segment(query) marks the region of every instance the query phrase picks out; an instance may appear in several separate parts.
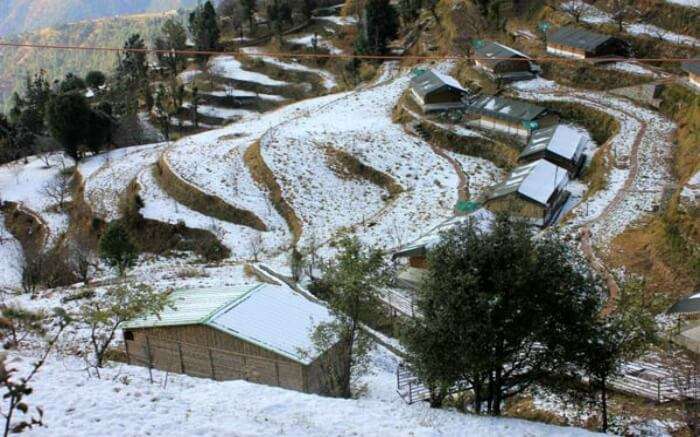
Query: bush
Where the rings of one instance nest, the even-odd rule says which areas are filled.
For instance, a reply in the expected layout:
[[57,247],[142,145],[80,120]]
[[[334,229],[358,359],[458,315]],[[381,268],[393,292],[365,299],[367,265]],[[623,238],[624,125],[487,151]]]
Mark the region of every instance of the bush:
[[101,258],[109,265],[115,268],[119,271],[120,275],[124,275],[127,269],[133,266],[137,258],[138,253],[136,247],[132,242],[124,226],[119,221],[114,221],[108,226],[107,230],[99,242],[99,253]]
[[218,262],[228,257],[230,253],[229,249],[224,246],[224,245],[214,238],[201,240],[196,246],[195,252],[207,262]]

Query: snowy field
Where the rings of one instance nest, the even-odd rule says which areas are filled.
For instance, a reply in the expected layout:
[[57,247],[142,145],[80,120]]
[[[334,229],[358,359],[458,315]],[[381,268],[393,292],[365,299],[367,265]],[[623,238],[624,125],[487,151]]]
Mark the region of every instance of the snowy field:
[[328,50],[330,54],[338,55],[343,53],[343,51],[335,46],[330,42],[321,36],[319,35],[316,36],[311,34],[298,37],[291,38],[287,38],[288,43],[297,44],[309,47],[313,47],[314,39],[316,37],[316,43],[317,47],[322,48]]
[[[686,35],[677,34],[670,31],[653,25],[642,23],[625,23],[625,30],[629,33],[635,35],[644,35],[659,38],[675,44],[693,46],[700,46],[700,41],[696,38]],[[601,10],[590,4],[586,4],[586,8],[585,12],[581,18],[582,21],[593,24],[614,23],[611,15],[606,12]],[[572,0],[572,2],[582,2],[582,0]],[[693,2],[698,0],[689,0]]]
[[[322,110],[293,120],[270,131],[261,141],[265,160],[279,178],[284,192],[306,227],[302,242],[311,234],[323,240],[330,237],[339,230],[347,231],[347,225],[355,224],[351,231],[357,234],[365,243],[384,248],[396,247],[419,236],[423,232],[451,215],[457,194],[458,178],[448,162],[434,153],[428,144],[404,131],[403,126],[391,122],[391,111],[408,84],[408,75],[379,84],[332,102]],[[390,204],[384,205],[375,197],[353,198],[346,190],[354,187],[343,181],[343,185],[330,185],[319,177],[316,164],[312,164],[326,145],[349,153],[363,163],[389,175],[404,188],[404,192]],[[366,189],[374,189],[368,183],[364,183]]]
[[235,98],[244,97],[256,97],[265,100],[275,101],[278,102],[282,102],[286,100],[286,98],[282,96],[271,94],[257,93],[250,91],[236,89],[230,86],[226,86],[224,89],[207,92],[202,93],[204,94],[211,95],[217,97],[230,97]]
[[[574,218],[567,224],[574,226],[590,224],[595,243],[603,245],[654,208],[660,201],[663,188],[672,180],[666,163],[670,160],[673,146],[672,141],[672,133],[675,128],[675,124],[657,113],[634,104],[628,100],[599,92],[581,91],[559,86],[553,82],[537,79],[530,82],[522,82],[513,85],[520,97],[542,101],[567,101],[579,103],[607,113],[616,118],[620,124],[619,132],[611,139],[612,169],[608,176],[607,186],[573,209]],[[633,153],[635,141],[639,141],[637,154],[638,162],[638,171],[636,175],[629,174],[635,157]],[[621,192],[629,177],[633,177],[630,186]],[[615,205],[609,206],[617,196],[620,202]],[[610,214],[599,219],[605,210]]]
[[605,64],[600,67],[606,69],[620,71],[637,75],[642,76],[648,76],[657,79],[664,77],[665,76],[650,69],[641,64],[632,62],[613,62],[615,63]]
[[21,268],[23,261],[23,255],[22,248],[19,242],[8,230],[5,225],[4,217],[0,213],[0,288],[5,289],[19,289],[21,282]]
[[485,159],[453,152],[447,150],[446,153],[460,164],[463,172],[468,177],[468,189],[470,199],[476,200],[482,196],[487,188],[501,182],[505,176],[504,172],[491,162]]
[[243,69],[242,63],[232,56],[219,56],[211,59],[209,68],[212,75],[240,81],[257,83],[262,85],[271,86],[284,86],[289,83],[271,78],[264,74],[250,71]]
[[280,249],[280,244],[289,238],[286,227],[280,225],[265,232],[260,232],[251,228],[216,219],[193,210],[181,204],[167,194],[159,185],[153,173],[153,167],[147,167],[142,170],[137,179],[140,189],[139,194],[145,206],[139,211],[144,218],[171,224],[183,223],[189,228],[209,231],[231,250],[232,259],[247,259],[252,258],[253,254],[249,243],[259,237],[262,255],[269,256]]
[[[233,206],[253,212],[263,221],[277,238],[276,246],[281,247],[285,246],[292,240],[284,220],[277,212],[271,202],[267,191],[255,183],[243,159],[243,155],[249,146],[255,142],[268,130],[280,123],[299,116],[342,96],[332,95],[286,106],[278,110],[264,114],[252,114],[243,117],[240,121],[225,128],[185,138],[175,143],[165,155],[166,160],[174,172],[187,182],[197,187],[200,191],[217,196]],[[199,158],[193,161],[192,156],[195,152]]]
[[264,50],[257,47],[246,47],[241,49],[245,53],[249,56],[259,59],[268,64],[281,68],[285,70],[296,71],[315,74],[321,78],[323,86],[329,91],[337,86],[337,80],[328,71],[316,68],[312,68],[297,62],[293,62],[283,61],[270,56],[263,55]]
[[[250,110],[234,108],[226,108],[200,104],[197,107],[197,113],[205,116],[229,120],[239,118],[248,115],[254,114],[256,112]],[[183,107],[190,109],[192,106],[191,102],[184,102]]]
[[[60,177],[61,168],[73,166],[73,161],[61,153],[53,153],[43,157],[35,156],[30,156],[26,165],[23,160],[17,161],[0,166],[0,199],[18,203],[36,215],[47,228],[49,234],[48,245],[68,229],[68,215],[57,208],[57,200],[47,192],[47,187],[55,187]],[[70,201],[69,195],[64,201]]]
[[[357,399],[334,399],[240,381],[219,382],[153,370],[153,384],[146,368],[110,362],[101,372],[101,378],[87,372],[84,360],[72,354],[87,347],[89,330],[74,326],[69,329],[59,345],[60,353],[52,354],[32,384],[34,391],[27,399],[30,407],[43,407],[45,426],[26,431],[25,435],[36,436],[68,437],[80,433],[113,437],[141,435],[197,436],[325,436],[465,436],[480,437],[503,436],[587,436],[593,434],[581,429],[551,426],[516,419],[479,417],[448,409],[430,409],[426,403],[406,405],[395,392],[395,370],[398,360],[390,351],[378,346],[371,354],[369,372],[358,381],[365,388]],[[203,278],[176,278],[171,266],[169,277],[163,270],[157,274],[142,266],[134,273],[137,278],[148,278],[159,291],[175,285],[182,287],[225,286],[253,283],[240,266],[203,269]],[[56,291],[33,300],[23,296],[15,299],[30,308],[49,308],[60,305],[65,292]],[[13,364],[23,370],[36,357],[29,347],[12,356]],[[62,305],[73,312],[79,303],[75,301]],[[156,262],[153,268],[162,268],[165,264]]]
[[85,183],[85,200],[90,206],[93,213],[107,221],[115,220],[121,216],[119,208],[122,195],[127,187],[140,171],[156,162],[167,143],[150,144],[119,149],[90,157],[81,162],[78,169]]

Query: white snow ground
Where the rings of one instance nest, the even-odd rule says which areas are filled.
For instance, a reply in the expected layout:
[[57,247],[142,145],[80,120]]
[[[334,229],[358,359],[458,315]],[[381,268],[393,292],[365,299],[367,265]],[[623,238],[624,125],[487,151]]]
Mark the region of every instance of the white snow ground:
[[464,173],[468,179],[469,198],[474,199],[478,199],[488,187],[495,185],[501,181],[505,176],[503,171],[490,161],[482,158],[462,154],[449,151],[445,151],[449,156],[459,162]]
[[[398,359],[384,348],[378,347],[372,352],[368,373],[358,381],[367,388],[355,399],[334,399],[240,381],[219,382],[153,370],[153,384],[146,368],[114,363],[101,370],[101,379],[87,373],[84,360],[72,354],[86,346],[90,330],[71,327],[60,344],[60,353],[52,354],[31,385],[34,390],[27,400],[31,411],[37,406],[43,408],[45,426],[25,431],[28,436],[64,437],[79,435],[101,435],[111,437],[146,435],[191,436],[382,436],[468,436],[472,437],[549,435],[554,436],[588,436],[593,434],[581,429],[551,426],[517,419],[480,417],[448,409],[430,409],[426,403],[406,405],[395,392],[395,369]],[[171,262],[155,262],[153,268],[168,269],[157,272],[142,265],[133,273],[139,279],[148,278],[159,291],[176,285],[182,287],[226,286],[251,283],[240,266],[202,269],[204,276],[197,278],[179,278]],[[51,308],[59,305],[64,292],[57,291],[33,300],[24,295],[13,299],[30,308]],[[23,370],[35,357],[29,347],[10,357],[14,365]],[[75,310],[80,303],[73,301],[63,305],[69,311]]]
[[322,79],[323,86],[328,90],[335,88],[338,85],[336,80],[331,73],[325,70],[309,67],[297,62],[282,61],[271,56],[260,54],[265,51],[257,47],[246,47],[241,49],[245,53],[249,56],[257,58],[268,64],[273,65],[286,70],[298,71],[315,74]]
[[93,213],[108,221],[119,218],[121,214],[119,209],[121,197],[127,187],[140,171],[156,162],[160,154],[168,143],[158,143],[147,145],[137,146],[119,149],[90,157],[81,162],[78,168],[85,182],[85,200],[91,207]]
[[[311,234],[322,241],[340,231],[351,231],[367,243],[378,247],[389,248],[418,237],[422,232],[449,217],[456,202],[458,179],[448,162],[434,153],[428,144],[404,131],[403,127],[392,122],[391,111],[409,82],[408,75],[348,95],[329,104],[321,110],[292,120],[269,131],[261,140],[263,155],[268,166],[272,168],[281,183],[283,192],[306,227],[302,242]],[[362,162],[393,177],[406,190],[387,206],[376,196],[381,193],[366,183],[364,185],[370,195],[359,196],[358,187],[345,181],[334,186],[332,174],[319,175],[317,164],[312,164],[322,152],[324,145],[349,152]],[[350,230],[346,227],[355,224]]]
[[338,55],[343,53],[343,51],[335,46],[330,42],[318,34],[317,36],[310,34],[302,36],[291,38],[287,38],[287,41],[293,44],[297,44],[302,45],[309,47],[313,47],[313,41],[315,37],[316,39],[317,48],[318,47],[328,50],[330,54]]
[[243,69],[242,63],[232,56],[220,56],[213,58],[210,62],[210,73],[218,76],[241,81],[257,83],[268,86],[286,86],[287,82],[276,80],[264,74]]
[[[71,159],[61,153],[48,154],[49,167],[47,169],[44,160],[38,156],[30,156],[26,165],[23,160],[17,161],[0,166],[0,200],[19,203],[36,214],[48,228],[49,236],[47,243],[50,245],[55,239],[68,229],[68,214],[55,210],[56,201],[45,192],[45,187],[54,185],[63,166],[69,167],[73,164]],[[65,199],[70,202],[70,195]]]
[[0,212],[0,289],[9,289],[14,290],[19,289],[21,282],[21,268],[23,261],[23,253],[22,248],[19,242],[8,230],[5,225],[5,219]]

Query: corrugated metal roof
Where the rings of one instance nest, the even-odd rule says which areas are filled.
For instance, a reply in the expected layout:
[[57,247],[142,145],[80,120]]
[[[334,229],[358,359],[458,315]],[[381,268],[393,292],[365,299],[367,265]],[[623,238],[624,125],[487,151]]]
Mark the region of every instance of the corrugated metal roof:
[[210,316],[226,305],[238,299],[258,286],[245,285],[233,287],[179,290],[172,293],[169,300],[173,307],[168,307],[157,316],[153,315],[124,322],[120,327],[124,329],[128,329],[199,324],[205,323]]
[[334,317],[328,308],[309,300],[285,286],[266,285],[256,289],[212,316],[207,325],[218,329],[304,364],[310,364],[319,354],[312,340],[312,334],[319,324],[332,322]]
[[491,200],[517,192],[523,196],[545,206],[555,191],[568,182],[568,174],[566,170],[543,159],[518,167],[512,171],[506,180],[494,188],[489,198]]
[[452,88],[464,93],[468,93],[455,78],[452,77],[433,70],[428,70],[411,80],[411,86],[416,93],[422,98],[423,98],[428,94],[445,86]]
[[680,300],[673,305],[667,312],[670,314],[674,314],[691,313],[700,312],[700,289],[695,294]]
[[474,47],[475,52],[478,57],[493,58],[498,58],[495,60],[483,60],[480,62],[484,62],[493,65],[501,61],[501,58],[524,58],[528,59],[529,57],[523,53],[494,41],[483,41],[483,43]]
[[584,29],[579,27],[571,26],[562,27],[550,30],[547,35],[547,41],[554,43],[586,50],[591,51],[595,50],[599,46],[613,37]]
[[542,152],[546,150],[557,155],[570,160],[576,157],[582,144],[583,137],[574,129],[565,125],[558,125],[551,127],[537,130],[533,132],[527,147],[521,153],[519,158],[524,158]]
[[307,299],[284,285],[259,284],[236,287],[205,289],[181,290],[173,293],[170,300],[176,307],[167,309],[158,316],[145,317],[123,323],[119,328],[130,329],[189,325],[197,324],[208,326],[286,357],[303,364],[310,364],[319,354],[310,337],[319,324],[335,320],[327,307]]
[[692,60],[685,61],[682,63],[682,67],[684,71],[698,75],[700,75],[700,58],[696,58]]
[[540,115],[547,111],[547,109],[527,102],[497,96],[485,95],[472,100],[465,108],[470,111],[499,118],[517,122],[521,122],[532,121]]

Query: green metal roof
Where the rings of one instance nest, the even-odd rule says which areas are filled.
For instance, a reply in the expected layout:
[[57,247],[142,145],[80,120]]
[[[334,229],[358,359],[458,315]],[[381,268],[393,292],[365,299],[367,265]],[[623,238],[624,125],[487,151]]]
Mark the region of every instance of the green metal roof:
[[523,101],[516,100],[498,96],[487,95],[483,95],[469,102],[466,108],[467,111],[515,122],[529,122],[548,112],[546,108],[542,107]]
[[148,328],[159,327],[189,325],[206,323],[210,317],[217,313],[222,308],[234,303],[247,294],[262,285],[245,285],[240,286],[210,289],[195,289],[179,290],[172,293],[169,300],[173,307],[168,307],[158,315],[152,315],[128,321],[121,324],[119,328],[126,329]]

